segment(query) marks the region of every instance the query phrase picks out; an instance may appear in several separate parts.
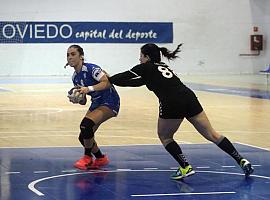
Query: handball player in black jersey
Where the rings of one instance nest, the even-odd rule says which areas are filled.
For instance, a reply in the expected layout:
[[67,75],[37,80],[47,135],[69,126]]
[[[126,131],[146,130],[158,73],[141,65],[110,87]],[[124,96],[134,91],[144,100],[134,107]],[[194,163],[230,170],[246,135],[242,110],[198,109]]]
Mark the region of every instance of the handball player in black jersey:
[[221,149],[232,157],[240,166],[243,170],[246,176],[249,176],[254,170],[250,162],[241,156],[229,140],[224,136],[216,132],[211,125],[201,105],[193,91],[184,85],[174,72],[165,63],[161,62],[161,55],[169,60],[173,60],[178,57],[177,55],[180,51],[181,44],[172,52],[164,47],[159,47],[155,44],[149,43],[141,46],[140,59],[140,64],[137,65],[130,70],[116,74],[109,78],[110,83],[118,86],[131,87],[138,87],[144,85],[158,97],[159,101],[158,135],[161,142],[165,148],[180,165],[177,171],[171,175],[171,179],[178,180],[194,174],[195,172],[185,157],[179,145],[174,141],[173,136],[185,118],[190,122],[203,137],[217,145]]

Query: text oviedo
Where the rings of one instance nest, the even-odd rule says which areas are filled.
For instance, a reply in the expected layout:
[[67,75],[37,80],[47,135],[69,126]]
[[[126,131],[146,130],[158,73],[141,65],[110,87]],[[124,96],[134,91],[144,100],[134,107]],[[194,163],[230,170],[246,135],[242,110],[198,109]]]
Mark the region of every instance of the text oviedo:
[[130,42],[165,42],[169,43],[172,42],[172,23],[159,23],[155,22],[151,23],[127,22],[71,22],[66,23],[62,22],[0,22],[0,43],[16,43],[16,41],[23,43],[44,43],[57,42],[61,43],[68,42],[117,42],[121,43]]
[[69,24],[64,24],[59,27],[54,24],[33,24],[35,25],[30,24],[26,24],[26,25],[22,27],[18,24],[8,24],[4,25],[1,32],[2,32],[3,37],[9,39],[13,38],[18,34],[21,39],[25,38],[27,32],[29,38],[35,38],[39,39],[44,38],[53,38],[60,37],[64,39],[69,38],[72,36],[72,28]]

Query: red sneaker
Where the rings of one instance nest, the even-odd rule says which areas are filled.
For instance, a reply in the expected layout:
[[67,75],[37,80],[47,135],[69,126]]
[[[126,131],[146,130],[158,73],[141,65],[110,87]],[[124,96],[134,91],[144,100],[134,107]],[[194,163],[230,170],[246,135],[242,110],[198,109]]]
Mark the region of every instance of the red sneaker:
[[103,158],[96,158],[91,166],[88,165],[88,169],[99,168],[99,167],[107,165],[110,161],[109,160],[108,156],[106,155],[105,154]]
[[97,158],[95,159],[93,165],[95,166],[99,166],[97,167],[101,166],[104,166],[108,164],[110,162],[108,156],[105,154],[103,158]]
[[82,170],[86,170],[87,169],[87,165],[92,164],[93,162],[92,157],[87,155],[84,155],[84,156],[74,163],[74,167]]

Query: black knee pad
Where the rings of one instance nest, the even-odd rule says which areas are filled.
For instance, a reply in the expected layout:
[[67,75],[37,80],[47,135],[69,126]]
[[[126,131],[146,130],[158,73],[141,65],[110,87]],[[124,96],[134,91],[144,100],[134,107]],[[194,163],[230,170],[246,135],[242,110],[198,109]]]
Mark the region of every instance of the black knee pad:
[[84,117],[80,125],[81,135],[82,138],[85,139],[90,139],[94,137],[94,133],[93,128],[95,125],[95,124],[91,119]]

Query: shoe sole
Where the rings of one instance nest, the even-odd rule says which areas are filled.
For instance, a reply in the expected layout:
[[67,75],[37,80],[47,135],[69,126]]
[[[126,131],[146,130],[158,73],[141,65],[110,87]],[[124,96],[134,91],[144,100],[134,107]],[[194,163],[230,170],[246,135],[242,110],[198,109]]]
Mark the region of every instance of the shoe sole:
[[175,177],[171,177],[172,180],[181,180],[187,177],[191,176],[195,174],[195,171],[191,171],[191,172],[185,175],[186,176]]
[[95,160],[93,166],[97,167],[101,167],[109,164],[110,161],[109,160],[105,160],[107,161],[102,163],[96,163]]
[[93,164],[86,166],[87,168],[87,170],[100,169],[100,167],[104,166],[109,164],[109,160],[108,162],[99,164],[97,164],[94,162]]
[[78,166],[74,165],[75,168],[82,170],[87,170],[87,168],[86,167]]
[[104,166],[109,164],[109,161],[105,163],[102,163],[101,164],[99,163],[94,165],[99,166]]
[[107,165],[108,164],[103,164],[105,165],[95,165],[87,166],[87,170],[100,169],[100,167]]
[[[74,164],[73,166],[78,169],[83,170],[87,170],[88,169],[87,165],[89,164],[84,165],[86,166],[80,165],[78,165]],[[92,161],[91,160],[91,162],[92,162]]]

